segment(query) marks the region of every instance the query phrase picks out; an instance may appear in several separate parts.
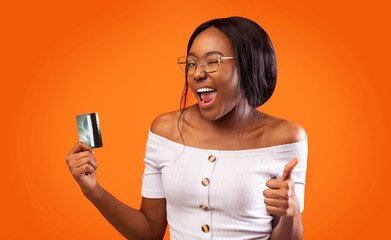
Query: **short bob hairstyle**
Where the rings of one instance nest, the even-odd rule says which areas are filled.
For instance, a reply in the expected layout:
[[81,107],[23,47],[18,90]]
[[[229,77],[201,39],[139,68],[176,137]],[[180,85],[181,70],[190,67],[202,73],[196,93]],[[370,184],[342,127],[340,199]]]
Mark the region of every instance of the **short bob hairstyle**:
[[[200,25],[193,33],[188,43],[187,54],[188,54],[195,38],[203,31],[211,27],[215,27],[221,31],[231,40],[234,50],[236,63],[238,74],[238,85],[237,94],[241,93],[251,107],[256,108],[264,104],[272,95],[275,89],[277,74],[277,63],[274,48],[268,35],[258,24],[248,19],[241,17],[231,17],[227,18],[219,18],[208,21]],[[188,84],[186,79],[184,89],[181,100],[181,113],[186,107],[187,96],[188,88]]]

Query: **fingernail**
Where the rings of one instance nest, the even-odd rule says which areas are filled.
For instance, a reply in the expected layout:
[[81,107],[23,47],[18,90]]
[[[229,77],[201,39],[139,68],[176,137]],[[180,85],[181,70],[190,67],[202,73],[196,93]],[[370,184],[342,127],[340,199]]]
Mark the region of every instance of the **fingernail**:
[[93,150],[90,151],[94,154],[95,154]]

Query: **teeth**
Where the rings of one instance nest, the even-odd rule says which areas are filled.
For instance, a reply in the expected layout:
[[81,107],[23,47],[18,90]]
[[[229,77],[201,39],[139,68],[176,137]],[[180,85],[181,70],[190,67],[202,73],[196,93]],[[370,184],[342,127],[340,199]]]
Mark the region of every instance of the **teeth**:
[[217,91],[215,89],[209,88],[201,88],[197,90],[198,93],[207,92]]

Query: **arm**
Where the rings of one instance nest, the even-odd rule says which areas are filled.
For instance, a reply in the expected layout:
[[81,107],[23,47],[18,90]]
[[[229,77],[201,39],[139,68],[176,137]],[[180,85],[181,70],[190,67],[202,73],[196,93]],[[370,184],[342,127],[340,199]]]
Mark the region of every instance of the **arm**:
[[280,217],[276,215],[273,216],[273,229],[270,240],[285,239],[303,239],[302,213],[298,212],[295,216],[291,217]]
[[[271,240],[285,239],[290,240],[303,239],[303,234],[302,215],[300,211],[300,204],[299,199],[296,195],[294,182],[291,176],[293,170],[298,163],[297,159],[294,159],[286,164],[284,171],[280,179],[271,179],[266,184],[270,189],[264,190],[265,202],[267,211],[272,214],[273,218]],[[273,141],[273,145],[292,143],[305,139],[306,134],[303,128],[296,123],[285,120],[276,121],[276,123],[271,131],[272,135],[268,138]],[[302,161],[306,160],[306,156],[300,156]],[[302,169],[301,165],[298,169]]]
[[166,202],[164,198],[160,199],[153,199],[143,198],[140,210],[134,209],[126,205],[115,198],[109,193],[99,186],[98,189],[94,195],[89,197],[88,198],[109,222],[124,236],[129,239],[162,239],[164,235],[167,223],[166,222]]
[[284,173],[280,180],[274,179],[269,180],[266,184],[270,189],[264,191],[266,210],[273,215],[273,228],[270,239],[275,240],[283,239],[290,240],[301,240],[303,236],[302,216],[300,212],[300,204],[294,190],[294,183],[291,178],[291,173],[299,161],[295,158],[288,163],[284,169]]
[[73,176],[80,186],[84,195],[88,198],[109,222],[125,237],[129,239],[162,239],[164,235],[167,224],[166,219],[166,202],[164,198],[154,199],[143,198],[140,210],[133,209],[115,198],[98,184],[96,180],[96,170],[97,166],[95,158],[91,148],[86,143],[78,142],[70,152],[66,161]]

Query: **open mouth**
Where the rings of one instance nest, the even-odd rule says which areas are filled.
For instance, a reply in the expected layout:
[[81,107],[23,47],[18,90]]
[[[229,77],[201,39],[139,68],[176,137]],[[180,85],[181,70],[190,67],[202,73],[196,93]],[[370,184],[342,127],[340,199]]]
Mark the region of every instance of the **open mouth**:
[[217,93],[216,89],[210,88],[201,88],[197,90],[197,95],[198,93],[199,98],[201,101],[201,103],[205,104],[210,102],[215,98]]

